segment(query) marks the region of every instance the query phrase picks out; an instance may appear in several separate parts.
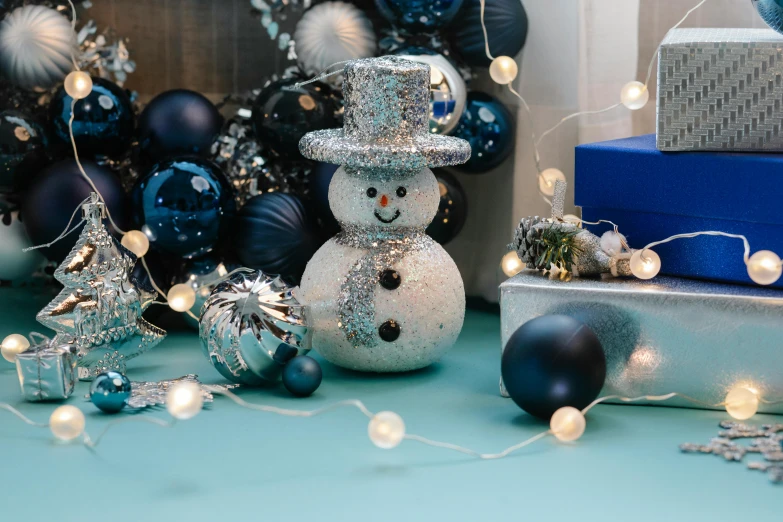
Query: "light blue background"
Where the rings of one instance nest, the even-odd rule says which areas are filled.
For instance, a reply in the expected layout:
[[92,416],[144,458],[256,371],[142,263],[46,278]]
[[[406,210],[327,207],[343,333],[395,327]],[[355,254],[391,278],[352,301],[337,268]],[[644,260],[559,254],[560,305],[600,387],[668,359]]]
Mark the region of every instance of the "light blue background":
[[[715,435],[726,413],[656,407],[600,405],[589,413],[587,432],[577,444],[564,445],[549,437],[501,461],[482,461],[454,452],[406,441],[395,450],[379,450],[368,441],[366,418],[355,409],[346,409],[305,420],[244,410],[219,397],[209,410],[168,430],[148,424],[129,423],[112,428],[93,453],[79,444],[64,445],[53,442],[49,430],[31,427],[0,410],[0,521],[229,521],[494,521],[687,521],[780,520],[783,515],[783,487],[770,484],[765,475],[713,456],[681,455],[677,446],[684,442],[705,442]],[[393,410],[404,418],[409,432],[494,453],[547,428],[498,395],[499,353],[499,318],[493,314],[471,311],[458,344],[440,363],[424,371],[403,375],[364,375],[341,370],[324,362],[325,380],[314,397],[294,400],[283,390],[246,390],[240,393],[248,401],[309,410],[346,398],[360,398],[372,411]],[[197,372],[205,383],[223,382],[202,355],[196,332],[174,332],[155,350],[131,362],[128,374],[132,380],[172,378]],[[0,336],[40,328],[33,317],[51,296],[34,297],[20,290],[0,289],[1,311]],[[11,403],[36,420],[45,422],[55,405],[22,402],[14,367],[0,360],[0,401]],[[89,387],[81,382],[70,402],[85,411],[88,431],[96,436],[111,417],[101,414],[83,398]],[[780,422],[782,417],[758,416],[756,422]],[[141,414],[167,419],[164,409]]]

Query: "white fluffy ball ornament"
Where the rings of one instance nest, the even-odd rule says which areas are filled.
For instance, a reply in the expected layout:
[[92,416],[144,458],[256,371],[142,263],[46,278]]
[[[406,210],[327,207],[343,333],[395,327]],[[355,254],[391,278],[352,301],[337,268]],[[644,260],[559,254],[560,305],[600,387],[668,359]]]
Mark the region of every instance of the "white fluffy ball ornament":
[[295,48],[300,64],[305,71],[311,73],[320,71],[337,62],[373,56],[376,48],[376,41],[371,22],[357,7],[344,2],[334,1],[316,5],[307,11],[296,25],[294,37],[296,44]]
[[0,69],[5,77],[15,85],[26,88],[49,87],[61,81],[73,69],[72,54],[75,48],[75,35],[70,21],[64,16],[53,9],[38,5],[26,5],[11,12],[0,24]]
[[607,231],[600,237],[600,247],[605,253],[611,256],[619,254],[623,251],[623,245],[627,243],[625,236],[619,232]]

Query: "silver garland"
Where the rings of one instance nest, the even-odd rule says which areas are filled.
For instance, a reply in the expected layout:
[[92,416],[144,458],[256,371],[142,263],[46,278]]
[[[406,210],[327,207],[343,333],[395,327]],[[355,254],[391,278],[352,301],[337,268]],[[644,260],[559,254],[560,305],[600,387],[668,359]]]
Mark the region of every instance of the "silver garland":
[[168,392],[173,385],[184,382],[191,382],[201,386],[202,394],[205,403],[212,403],[214,398],[208,388],[219,388],[225,390],[229,390],[239,387],[235,384],[227,385],[211,385],[207,387],[200,382],[195,374],[189,374],[176,379],[159,381],[140,381],[131,383],[131,396],[128,401],[128,406],[133,409],[140,409],[164,405]]

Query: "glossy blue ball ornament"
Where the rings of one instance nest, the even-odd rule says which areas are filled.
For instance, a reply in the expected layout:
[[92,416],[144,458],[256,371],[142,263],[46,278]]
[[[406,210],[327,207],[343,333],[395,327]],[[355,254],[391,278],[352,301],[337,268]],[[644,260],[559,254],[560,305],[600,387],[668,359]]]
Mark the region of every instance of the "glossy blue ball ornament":
[[444,169],[434,169],[433,172],[436,177],[439,186],[440,200],[438,210],[432,221],[426,229],[426,234],[442,245],[447,244],[459,234],[467,219],[467,195],[464,189],[455,176]]
[[115,371],[110,371],[101,374],[96,377],[91,384],[89,393],[91,402],[99,409],[106,413],[116,413],[122,410],[131,396],[131,383],[125,375]]
[[138,133],[139,146],[142,158],[149,164],[167,158],[186,155],[195,155],[204,157],[210,154],[211,148],[223,125],[223,118],[213,103],[200,93],[184,89],[177,89],[164,92],[152,99],[139,116]]
[[[487,28],[487,37],[490,50],[493,56],[506,56],[515,57],[522,49],[526,40],[528,29],[528,18],[521,0],[486,0],[484,20]],[[488,67],[492,61],[486,56],[484,35],[481,24],[480,0],[466,0],[460,15],[459,24],[455,24],[450,34],[454,48],[467,65],[480,67]]]
[[760,16],[768,26],[779,33],[783,33],[783,0],[752,0],[752,2]]
[[162,252],[184,258],[194,258],[212,251],[231,226],[235,211],[235,202],[230,184],[218,166],[207,160],[194,157],[166,160],[153,166],[148,173],[137,181],[131,193],[132,209],[137,227],[148,236],[151,246]]
[[483,173],[501,164],[513,151],[515,140],[515,134],[512,114],[496,97],[480,92],[469,92],[467,99],[466,108],[459,122],[452,135],[467,140],[470,144],[472,152],[469,161],[454,168],[471,173]]
[[322,380],[322,371],[318,362],[314,359],[305,355],[294,357],[294,358],[287,362],[282,373],[282,381],[285,388],[294,395],[300,397],[306,397],[312,395],[320,385]]
[[463,0],[375,0],[376,6],[383,16],[395,26],[411,33],[430,32],[445,26],[455,18],[463,4]]
[[[93,77],[93,87],[91,93],[84,99],[77,101],[74,110],[73,132],[80,158],[118,157],[128,150],[134,134],[135,117],[131,100],[124,90],[109,80]],[[54,139],[59,143],[60,147],[72,154],[69,130],[69,122],[73,98],[69,96],[61,85],[55,94],[50,104],[50,116]]]

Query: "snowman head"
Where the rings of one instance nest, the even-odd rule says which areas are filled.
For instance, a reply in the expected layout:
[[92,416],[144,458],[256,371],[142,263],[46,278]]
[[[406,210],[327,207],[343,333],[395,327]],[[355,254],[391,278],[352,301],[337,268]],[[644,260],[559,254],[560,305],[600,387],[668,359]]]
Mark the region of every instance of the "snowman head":
[[398,170],[386,169],[348,169],[341,167],[336,172],[329,186],[329,203],[335,218],[342,223],[371,226],[390,227],[425,227],[430,224],[438,209],[440,197],[437,181],[431,170],[425,168],[402,176]]

